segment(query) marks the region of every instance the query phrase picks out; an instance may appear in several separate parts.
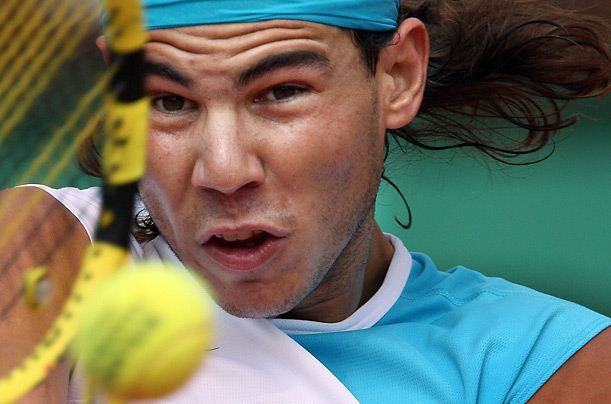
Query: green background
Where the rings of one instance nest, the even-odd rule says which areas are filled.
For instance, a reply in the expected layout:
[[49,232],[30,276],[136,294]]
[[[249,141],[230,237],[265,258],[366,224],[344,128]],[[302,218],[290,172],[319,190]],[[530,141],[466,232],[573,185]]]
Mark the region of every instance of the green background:
[[387,165],[387,175],[400,187],[413,213],[413,226],[406,231],[394,222],[394,216],[407,221],[407,212],[398,194],[388,185],[382,184],[378,199],[376,215],[382,229],[400,237],[410,251],[424,252],[431,256],[442,271],[461,264],[490,276],[498,276],[583,305],[607,315],[611,314],[611,96],[601,100],[591,100],[577,104],[577,110],[597,119],[581,119],[575,128],[564,131],[553,155],[545,161],[531,166],[504,168],[497,164],[485,164],[483,160],[451,152],[426,152],[411,151],[406,155],[392,154]]

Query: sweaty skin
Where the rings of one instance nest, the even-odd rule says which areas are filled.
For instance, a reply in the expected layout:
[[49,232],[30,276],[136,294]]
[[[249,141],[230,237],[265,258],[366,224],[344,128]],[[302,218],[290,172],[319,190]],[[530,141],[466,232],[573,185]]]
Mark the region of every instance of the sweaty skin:
[[[330,322],[344,320],[374,294],[383,279],[393,252],[374,220],[374,203],[383,167],[383,147],[386,128],[406,124],[417,111],[426,63],[426,33],[415,19],[405,25],[406,46],[396,45],[383,54],[375,77],[368,70],[348,31],[309,22],[283,21],[191,27],[152,31],[145,51],[153,69],[146,88],[153,99],[147,173],[141,183],[141,194],[158,228],[181,260],[204,275],[212,285],[217,301],[226,311],[241,317],[266,317],[281,316]],[[406,59],[417,67],[411,76],[398,78],[399,60]],[[232,246],[245,239],[239,248]]]

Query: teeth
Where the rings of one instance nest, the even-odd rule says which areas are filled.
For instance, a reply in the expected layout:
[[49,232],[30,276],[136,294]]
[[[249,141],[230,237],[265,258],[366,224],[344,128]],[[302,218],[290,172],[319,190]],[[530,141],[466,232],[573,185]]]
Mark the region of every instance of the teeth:
[[225,241],[239,241],[246,240],[256,235],[263,233],[261,230],[257,230],[253,231],[248,231],[237,233],[230,233],[216,234],[215,237],[219,239],[221,239]]

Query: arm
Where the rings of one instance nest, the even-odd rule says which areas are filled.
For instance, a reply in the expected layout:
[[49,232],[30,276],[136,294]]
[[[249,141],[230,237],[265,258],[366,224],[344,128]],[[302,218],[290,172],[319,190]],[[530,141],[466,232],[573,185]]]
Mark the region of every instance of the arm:
[[577,404],[581,403],[588,404],[605,404],[611,402],[611,328],[607,328],[583,347],[560,368],[527,403],[532,404],[544,404],[548,403],[561,404]]
[[[64,301],[70,292],[71,286],[77,274],[84,251],[90,243],[88,235],[76,217],[61,204],[43,190],[28,187],[16,189],[12,189],[0,192],[0,221],[4,232],[12,221],[19,217],[20,213],[33,197],[36,201],[35,206],[27,215],[19,230],[11,235],[8,242],[0,247],[0,280],[2,291],[0,297],[0,375],[4,376],[28,354],[41,339],[59,312]],[[53,404],[66,402],[70,363],[65,359],[60,365],[51,371],[48,378],[19,403],[38,403]],[[29,269],[43,263],[51,286],[51,291],[46,302],[35,310],[26,303],[21,292],[24,273]]]

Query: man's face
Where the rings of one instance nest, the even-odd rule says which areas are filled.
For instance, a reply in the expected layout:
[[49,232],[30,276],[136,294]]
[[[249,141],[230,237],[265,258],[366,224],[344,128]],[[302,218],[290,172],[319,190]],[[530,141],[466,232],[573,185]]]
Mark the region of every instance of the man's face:
[[374,227],[373,208],[382,168],[384,125],[377,108],[379,101],[377,80],[368,71],[347,30],[294,20],[258,23],[192,27],[152,31],[146,53],[154,68],[146,88],[153,99],[147,173],[141,183],[141,194],[158,228],[184,263],[200,272],[212,285],[218,303],[234,316],[269,317],[291,312],[307,319],[309,310],[328,303],[339,304],[358,298],[369,251],[369,241]]

